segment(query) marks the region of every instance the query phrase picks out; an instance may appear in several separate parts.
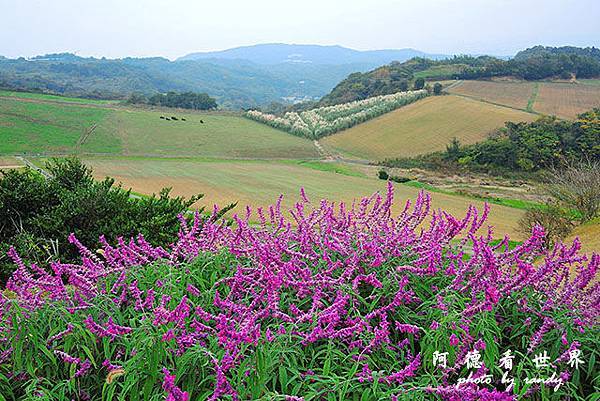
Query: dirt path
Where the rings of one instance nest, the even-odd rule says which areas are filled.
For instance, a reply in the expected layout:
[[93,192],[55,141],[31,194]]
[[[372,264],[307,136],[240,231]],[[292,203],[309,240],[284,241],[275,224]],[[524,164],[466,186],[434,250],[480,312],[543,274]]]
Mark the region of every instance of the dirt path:
[[526,109],[529,112],[535,113],[535,112],[533,108],[538,96],[539,92],[539,82],[535,82],[532,91],[530,98],[528,99],[528,103]]
[[28,167],[40,173],[47,179],[52,177],[52,174],[46,170],[37,166],[27,159],[21,156],[15,156],[15,158],[21,161]]
[[337,159],[331,153],[326,151],[319,142],[316,138],[313,142],[313,143],[317,149],[318,153],[327,161],[334,161]]
[[354,159],[346,158],[339,154],[340,153],[335,153],[324,148],[318,140],[314,140],[313,142],[319,153],[323,158],[322,160],[326,162],[340,162],[352,164],[371,165],[372,163],[371,161],[364,159]]
[[458,80],[449,85],[445,88],[442,90],[446,91],[453,88],[454,87],[460,85],[458,84],[462,84],[463,80]]

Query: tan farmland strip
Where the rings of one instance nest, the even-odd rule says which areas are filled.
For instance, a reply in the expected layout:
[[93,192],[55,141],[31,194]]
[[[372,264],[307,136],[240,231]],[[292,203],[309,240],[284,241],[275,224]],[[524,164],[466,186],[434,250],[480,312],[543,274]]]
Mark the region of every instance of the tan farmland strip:
[[464,145],[484,140],[490,132],[504,125],[505,121],[532,121],[537,117],[532,114],[463,97],[450,95],[446,96],[429,97],[337,134],[325,138],[320,142],[325,146],[351,156],[375,160],[397,157],[408,157],[441,150],[456,136]]
[[[173,194],[189,196],[199,193],[205,193],[205,198],[199,203],[205,205],[223,205],[233,202],[239,202],[238,212],[243,214],[245,205],[264,206],[274,203],[280,194],[284,194],[284,205],[286,209],[299,199],[299,189],[304,187],[309,197],[314,201],[322,199],[350,202],[355,199],[385,190],[385,183],[376,179],[354,177],[316,170],[289,163],[258,161],[205,161],[146,159],[140,160],[97,158],[85,160],[94,170],[97,177],[112,176],[135,191],[148,194],[156,193],[163,187],[173,187]],[[521,210],[493,205],[490,223],[496,227],[496,231],[500,236],[506,233],[519,237],[516,231],[516,223],[522,214]],[[470,201],[460,197],[436,193],[432,195],[434,208],[441,208],[458,216],[463,216]],[[399,212],[405,200],[416,198],[419,189],[403,185],[396,185],[396,194],[395,211]],[[482,202],[472,201],[476,206],[482,207]]]
[[535,111],[550,115],[555,115],[562,118],[572,119],[578,115],[595,107],[600,107],[600,86],[588,85],[569,83],[540,83],[539,93],[536,101],[533,107]]
[[567,241],[572,241],[575,237],[579,238],[582,244],[582,250],[585,252],[593,252],[600,253],[600,222],[596,222],[587,224],[577,227]]
[[482,81],[463,81],[448,90],[452,93],[462,95],[484,100],[493,103],[504,105],[515,108],[525,110],[527,107],[528,101],[531,96],[534,86],[532,82],[504,82]]
[[0,156],[0,168],[16,168],[23,167],[23,163],[22,163],[17,159],[13,157],[7,156]]

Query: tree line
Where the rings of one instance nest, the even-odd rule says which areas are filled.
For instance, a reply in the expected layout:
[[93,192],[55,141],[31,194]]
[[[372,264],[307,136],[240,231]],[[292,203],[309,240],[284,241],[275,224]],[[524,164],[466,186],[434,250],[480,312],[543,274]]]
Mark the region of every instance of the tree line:
[[132,94],[127,101],[129,104],[146,104],[155,106],[190,109],[197,110],[211,110],[217,108],[217,103],[215,99],[211,97],[206,93],[185,92],[181,93],[172,91],[165,93],[157,93],[151,96],[147,97],[142,94]]
[[483,167],[491,166],[496,168],[529,172],[549,168],[573,161],[585,159],[600,160],[600,109],[596,108],[580,115],[573,121],[567,121],[559,120],[555,117],[543,117],[531,123],[519,123],[507,122],[504,128],[494,133],[485,141],[471,145],[463,146],[454,141],[448,146],[443,157],[448,161],[457,163],[464,166]]
[[412,158],[398,158],[384,161],[383,165],[394,167],[423,167],[437,169],[462,169],[492,173],[533,173],[580,160],[600,161],[600,107],[578,115],[575,120],[560,120],[555,117],[544,116],[531,123],[519,122],[507,122],[504,127],[490,134],[486,140],[470,145],[462,145],[456,137],[446,146],[446,150]]

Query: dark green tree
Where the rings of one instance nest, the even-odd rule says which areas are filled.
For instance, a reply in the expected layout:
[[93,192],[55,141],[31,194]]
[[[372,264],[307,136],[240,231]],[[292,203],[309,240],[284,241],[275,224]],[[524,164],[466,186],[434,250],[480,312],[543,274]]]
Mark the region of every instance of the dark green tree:
[[52,159],[45,168],[53,175],[48,180],[37,172],[29,169],[5,171],[0,177],[0,285],[15,266],[5,257],[9,247],[14,246],[22,257],[29,262],[42,263],[59,258],[65,263],[78,258],[78,251],[68,241],[69,234],[74,233],[83,244],[93,250],[100,247],[99,237],[103,236],[112,244],[119,236],[127,239],[142,234],[147,241],[156,246],[166,246],[175,240],[180,226],[179,215],[186,215],[190,207],[203,196],[197,195],[190,198],[172,197],[168,188],[150,197],[136,197],[116,184],[113,178],[106,178],[100,182],[93,179],[92,170],[76,159]]
[[422,78],[417,78],[414,83],[414,89],[417,90],[423,89],[425,85],[425,80]]

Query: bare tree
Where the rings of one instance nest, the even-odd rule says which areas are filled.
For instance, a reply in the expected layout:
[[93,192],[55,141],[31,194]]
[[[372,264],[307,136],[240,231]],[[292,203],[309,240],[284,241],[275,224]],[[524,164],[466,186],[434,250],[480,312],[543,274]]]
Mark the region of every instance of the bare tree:
[[580,213],[582,222],[588,221],[599,215],[600,211],[600,162],[596,161],[586,160],[575,164],[570,164],[563,168],[554,168],[549,171],[548,182],[546,188],[549,194],[566,208],[577,210]]
[[574,225],[568,212],[562,209],[559,205],[552,203],[548,203],[542,207],[528,209],[518,223],[520,232],[527,236],[531,234],[533,227],[538,225],[543,227],[545,235],[545,244],[547,248],[551,248],[555,244],[561,241],[569,235],[573,229]]

